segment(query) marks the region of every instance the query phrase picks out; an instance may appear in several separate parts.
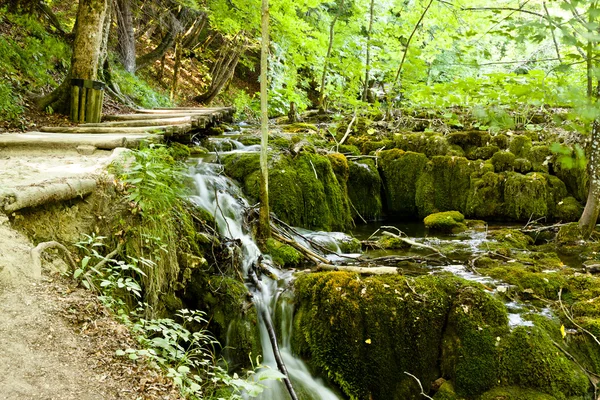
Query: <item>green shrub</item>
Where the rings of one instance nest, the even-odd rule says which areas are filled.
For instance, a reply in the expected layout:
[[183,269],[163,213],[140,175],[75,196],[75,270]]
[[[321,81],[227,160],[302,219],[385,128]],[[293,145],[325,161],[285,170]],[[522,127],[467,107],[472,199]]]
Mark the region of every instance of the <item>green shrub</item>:
[[129,97],[137,104],[145,108],[162,107],[168,107],[173,105],[168,96],[150,85],[140,76],[131,74],[126,71],[119,66],[116,65],[112,72],[113,81],[118,85],[122,93]]

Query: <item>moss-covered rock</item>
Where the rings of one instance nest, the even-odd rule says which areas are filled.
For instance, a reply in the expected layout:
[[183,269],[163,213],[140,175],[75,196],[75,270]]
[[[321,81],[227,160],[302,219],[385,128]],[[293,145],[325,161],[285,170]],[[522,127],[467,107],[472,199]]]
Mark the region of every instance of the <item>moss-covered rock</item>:
[[556,244],[559,246],[571,246],[576,245],[583,240],[582,233],[578,223],[574,222],[560,227],[559,231],[556,238]]
[[415,200],[418,186],[417,182],[422,174],[428,162],[427,157],[423,154],[394,149],[381,152],[380,165],[384,188],[386,209],[389,217],[415,217],[417,214],[417,208]]
[[348,194],[352,207],[352,215],[355,221],[359,220],[358,214],[368,220],[376,220],[381,218],[383,211],[381,195],[382,187],[382,181],[374,161],[371,159],[364,159],[359,161],[349,161],[349,175],[347,185]]
[[517,158],[526,158],[529,154],[532,147],[532,139],[525,135],[517,135],[512,137],[509,147],[510,152],[514,154]]
[[449,144],[453,145],[457,145],[461,146],[465,150],[470,147],[482,147],[488,145],[491,138],[489,133],[485,131],[475,130],[468,131],[454,132],[447,135],[447,139]]
[[446,381],[441,385],[439,389],[434,396],[433,395],[434,400],[460,400],[461,398],[456,394],[453,386],[451,382],[450,381]]
[[498,146],[501,150],[505,150],[508,149],[510,140],[509,139],[507,135],[503,134],[497,134],[493,136],[492,135],[491,142],[492,144]]
[[548,215],[547,194],[547,188],[548,182],[544,176],[538,173],[532,173],[528,175],[524,175],[516,173],[507,173],[507,178],[504,187],[505,211],[507,217],[513,220],[534,219],[540,218]]
[[291,133],[308,132],[318,132],[319,130],[314,124],[304,123],[292,123],[294,124],[284,125],[282,126],[282,130],[285,132]]
[[472,178],[465,213],[471,217],[486,219],[497,219],[504,214],[503,205],[504,177],[493,172],[489,172],[478,178]]
[[481,167],[480,163],[471,161],[463,157],[437,156],[432,158],[420,176],[412,175],[411,177],[416,183],[417,188],[415,200],[419,216],[426,216],[435,212],[457,210],[463,212],[466,208],[471,182],[471,174],[479,172]]
[[516,158],[514,162],[514,170],[523,174],[526,174],[532,171],[533,167],[532,168],[532,164],[528,159],[522,158]]
[[554,174],[566,184],[569,194],[576,198],[578,200],[582,202],[586,201],[588,193],[588,179],[589,179],[586,166],[577,162],[573,165],[569,165],[556,161],[557,156],[555,154],[552,165],[554,170]]
[[431,133],[420,133],[398,134],[394,135],[395,147],[410,152],[422,153],[429,157],[441,155],[446,155],[450,149],[450,145],[445,137],[439,134],[430,132]]
[[377,244],[380,248],[385,249],[403,249],[410,248],[411,245],[397,237],[385,235],[377,240]]
[[516,387],[497,387],[485,393],[481,396],[480,400],[556,400],[556,398],[550,395],[531,389]]
[[[330,158],[303,150],[296,158],[283,154],[272,154],[269,163],[269,201],[271,209],[277,216],[291,225],[305,227],[310,229],[333,230],[345,230],[352,226],[352,220],[344,183],[340,184],[332,166]],[[223,157],[226,174],[243,183],[245,193],[256,199],[259,193],[259,154],[240,153]],[[335,164],[339,175],[341,170],[339,164]],[[339,176],[342,181],[345,174],[343,170]],[[336,159],[342,163],[340,154]]]
[[467,228],[465,221],[464,215],[457,211],[449,211],[445,212],[435,213],[428,216],[423,220],[426,228],[432,231],[458,233],[466,230]]
[[532,146],[528,157],[532,164],[533,171],[538,172],[548,172],[548,164],[552,157],[552,153],[548,146],[544,145],[536,145]]
[[268,254],[272,257],[273,262],[279,266],[283,267],[292,268],[297,266],[301,263],[303,259],[303,255],[295,249],[288,245],[275,240],[271,238],[268,238],[264,246],[264,252]]
[[516,158],[514,154],[508,151],[498,151],[491,157],[491,162],[494,166],[495,172],[511,171],[514,169],[514,165]]
[[499,229],[495,230],[490,230],[488,233],[488,237],[493,240],[500,243],[505,247],[520,249],[526,249],[534,243],[533,239],[529,236],[522,232],[516,229]]
[[583,206],[573,197],[566,197],[557,204],[554,216],[557,220],[565,222],[571,222],[576,221],[580,218],[583,211]]
[[494,154],[500,150],[498,146],[490,145],[491,146],[476,147],[472,147],[467,151],[466,156],[468,159],[473,160],[481,159],[482,160],[487,160],[492,158]]

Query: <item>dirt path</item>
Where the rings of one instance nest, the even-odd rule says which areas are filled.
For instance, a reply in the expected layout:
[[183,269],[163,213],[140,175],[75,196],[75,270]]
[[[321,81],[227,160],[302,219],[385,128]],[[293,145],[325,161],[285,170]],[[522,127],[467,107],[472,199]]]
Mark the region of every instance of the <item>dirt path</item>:
[[[135,346],[134,342],[124,327],[114,321],[106,310],[91,293],[74,287],[72,283],[57,273],[45,272],[41,280],[33,280],[32,275],[33,268],[29,252],[33,245],[27,238],[10,227],[7,217],[0,212],[0,399],[22,400],[39,399],[178,399],[177,390],[158,373],[144,365],[138,365],[128,360],[114,356],[116,350]],[[53,165],[64,165],[65,159],[58,156],[49,159],[47,155],[38,159],[38,165],[30,158],[4,159],[2,165],[20,166],[22,172],[31,171],[20,179],[18,170],[8,171],[2,183],[38,182]],[[96,165],[100,160],[94,159],[87,162]],[[92,172],[82,167],[81,173]]]

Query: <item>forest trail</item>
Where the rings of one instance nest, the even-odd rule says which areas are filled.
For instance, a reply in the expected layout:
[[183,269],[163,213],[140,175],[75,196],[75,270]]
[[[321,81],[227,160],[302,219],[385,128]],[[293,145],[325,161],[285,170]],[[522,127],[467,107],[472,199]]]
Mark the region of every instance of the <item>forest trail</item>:
[[[93,294],[78,288],[58,273],[58,267],[63,266],[61,259],[51,255],[47,257],[41,279],[35,279],[36,274],[29,251],[35,246],[26,236],[12,228],[8,218],[14,204],[18,204],[24,193],[45,189],[81,181],[95,181],[104,174],[108,165],[124,151],[121,147],[137,147],[143,140],[162,141],[167,132],[183,134],[191,132],[193,127],[202,128],[229,115],[232,109],[215,109],[193,110],[176,109],[172,110],[148,110],[139,114],[110,117],[111,121],[96,126],[80,125],[85,130],[93,127],[94,133],[74,134],[79,127],[69,128],[69,133],[59,132],[65,128],[41,128],[50,132],[34,132],[0,135],[0,212],[0,260],[0,399],[22,400],[39,399],[179,399],[178,391],[156,371],[115,356],[115,350],[136,346],[125,328],[114,320]],[[139,121],[148,121],[148,133]],[[127,132],[128,125],[140,132]],[[85,194],[75,191],[74,197]]]

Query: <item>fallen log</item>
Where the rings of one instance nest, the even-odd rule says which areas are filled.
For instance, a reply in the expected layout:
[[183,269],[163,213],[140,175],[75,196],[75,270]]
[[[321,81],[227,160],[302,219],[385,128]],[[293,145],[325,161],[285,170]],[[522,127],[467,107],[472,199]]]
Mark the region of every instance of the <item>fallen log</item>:
[[119,147],[132,148],[138,148],[142,142],[149,142],[151,143],[162,142],[164,137],[156,134],[108,134],[104,135],[90,134],[69,134],[34,132],[29,132],[22,134],[6,134],[0,135],[0,148],[31,148],[35,149],[46,148],[75,148],[82,145],[94,146],[99,149],[107,149],[111,150]]
[[317,265],[317,271],[339,271],[357,273],[363,275],[381,275],[400,274],[403,272],[399,269],[394,267],[370,267],[348,266],[337,265],[327,264],[321,264]]
[[66,179],[61,181],[51,182],[47,182],[32,186],[17,187],[11,190],[7,190],[0,194],[0,204],[5,212],[10,213],[21,209],[39,206],[47,203],[70,200],[78,197],[82,197],[92,192],[96,189],[96,180],[92,179]]
[[90,126],[62,127],[43,127],[39,130],[42,132],[69,134],[118,134],[122,133],[129,134],[145,134],[156,133],[161,134],[169,131],[170,126],[163,125],[153,126],[127,127],[114,127],[101,125],[99,126]]
[[191,124],[191,119],[190,115],[185,117],[166,118],[152,119],[142,119],[136,120],[114,121],[98,123],[90,123],[79,125],[81,127],[140,127],[176,125],[187,124]]

